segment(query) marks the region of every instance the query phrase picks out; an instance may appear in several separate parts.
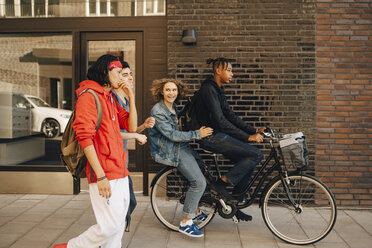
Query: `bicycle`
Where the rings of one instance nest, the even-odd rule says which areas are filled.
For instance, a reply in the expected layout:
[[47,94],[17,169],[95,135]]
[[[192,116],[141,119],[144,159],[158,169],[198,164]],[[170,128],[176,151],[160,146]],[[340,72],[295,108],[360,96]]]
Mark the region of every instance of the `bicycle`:
[[[265,137],[270,139],[270,154],[254,176],[246,189],[234,197],[245,196],[241,203],[225,202],[216,192],[207,189],[199,204],[199,208],[207,214],[207,218],[197,224],[201,228],[205,227],[213,218],[217,210],[220,216],[227,219],[232,218],[237,224],[238,220],[235,216],[236,210],[248,207],[257,200],[265,223],[272,233],[280,239],[291,244],[302,245],[312,244],[319,241],[328,235],[336,222],[337,208],[334,196],[327,186],[315,177],[304,173],[308,166],[307,155],[303,153],[307,149],[304,137],[300,144],[295,137],[287,135],[287,139],[279,139],[268,126],[264,133]],[[173,167],[169,166],[158,172],[151,184],[151,203],[153,211],[160,222],[169,229],[177,231],[181,216],[185,194],[188,188],[188,181]],[[200,166],[208,185],[216,181],[211,172],[211,165]],[[217,176],[221,177],[217,154],[211,153],[214,158],[214,164]],[[291,150],[285,149],[284,145],[288,144],[288,137],[296,146]],[[293,163],[289,163],[288,157],[292,158]],[[274,162],[268,167],[270,161]],[[257,186],[251,191],[253,185]],[[298,149],[302,148],[302,153]],[[269,178],[270,174],[274,177]]]

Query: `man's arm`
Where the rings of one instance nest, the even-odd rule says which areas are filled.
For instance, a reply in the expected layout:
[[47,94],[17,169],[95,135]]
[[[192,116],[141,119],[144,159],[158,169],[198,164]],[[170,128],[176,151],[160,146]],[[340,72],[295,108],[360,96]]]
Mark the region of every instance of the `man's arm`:
[[148,117],[143,124],[138,127],[137,126],[137,131],[135,132],[139,133],[143,132],[146,128],[153,128],[154,124],[155,126],[155,121],[154,117]]
[[137,112],[135,102],[135,97],[132,89],[128,84],[125,83],[121,84],[119,89],[116,89],[117,92],[120,98],[122,95],[123,94],[119,91],[122,91],[128,96],[129,100],[129,107],[128,126],[128,131],[131,132],[136,132],[137,128],[137,121],[138,117],[137,116]]
[[137,133],[129,133],[121,132],[121,136],[123,140],[125,140],[136,139],[139,143],[141,145],[145,144],[147,141],[147,137],[144,135]]
[[129,132],[136,132],[137,128],[137,123],[138,123],[137,119],[138,119],[136,107],[135,103],[135,99],[134,94],[131,88],[129,87],[127,88],[129,89],[127,93],[127,94],[129,98],[129,116],[128,120],[129,128]]
[[226,100],[225,105],[225,109],[223,109],[224,115],[230,122],[240,129],[247,133],[252,135],[257,133],[257,130],[253,127],[244,121],[232,111]]
[[209,87],[205,87],[200,89],[199,96],[204,102],[204,106],[206,106],[208,112],[210,113],[214,123],[218,126],[219,131],[220,131],[240,140],[247,142],[250,135],[237,127],[226,118],[222,110],[220,101],[218,97],[218,92],[211,86]]
[[[98,159],[96,151],[93,145],[89,145],[83,149],[85,154],[97,177],[97,185],[100,197],[101,196],[107,198],[107,199],[111,197],[111,189],[110,184],[108,180],[105,176],[105,173]],[[99,178],[104,178],[100,181]]]

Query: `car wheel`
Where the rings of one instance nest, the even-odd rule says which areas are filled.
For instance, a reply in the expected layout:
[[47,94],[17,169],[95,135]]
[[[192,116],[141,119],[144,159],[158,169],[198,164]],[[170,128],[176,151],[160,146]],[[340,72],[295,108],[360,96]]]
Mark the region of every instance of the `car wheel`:
[[58,122],[56,120],[52,119],[45,119],[42,126],[42,132],[44,133],[45,137],[49,138],[53,138],[59,135],[60,133],[60,126]]

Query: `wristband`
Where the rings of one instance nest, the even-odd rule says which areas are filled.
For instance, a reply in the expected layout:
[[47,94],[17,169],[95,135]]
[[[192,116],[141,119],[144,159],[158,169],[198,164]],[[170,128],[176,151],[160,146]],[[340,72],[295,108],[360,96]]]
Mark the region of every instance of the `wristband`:
[[101,181],[107,178],[106,176],[106,175],[99,178],[97,178],[97,182],[100,181]]

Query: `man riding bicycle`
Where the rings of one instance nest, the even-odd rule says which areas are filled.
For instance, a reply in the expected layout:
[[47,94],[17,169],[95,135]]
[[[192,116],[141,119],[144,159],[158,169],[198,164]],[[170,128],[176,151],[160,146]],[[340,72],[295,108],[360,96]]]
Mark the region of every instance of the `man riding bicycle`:
[[[233,112],[228,103],[225,94],[224,85],[231,82],[233,75],[231,62],[225,58],[218,58],[214,59],[208,59],[207,63],[212,65],[214,75],[203,82],[199,91],[194,98],[196,109],[196,118],[199,125],[212,127],[214,131],[212,135],[204,139],[197,141],[203,149],[222,154],[236,163],[222,178],[218,180],[216,186],[218,191],[224,191],[227,185],[233,186],[233,195],[240,193],[248,186],[255,167],[260,163],[263,158],[261,151],[253,145],[248,144],[248,142],[254,142],[259,143],[263,141],[263,136],[260,134],[265,130],[265,126],[257,130],[250,125],[246,123]],[[251,221],[252,217],[238,210],[236,216],[238,220]],[[238,201],[244,200],[239,197]]]

